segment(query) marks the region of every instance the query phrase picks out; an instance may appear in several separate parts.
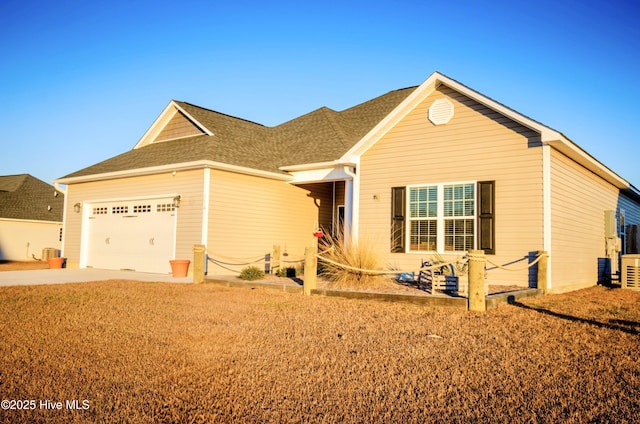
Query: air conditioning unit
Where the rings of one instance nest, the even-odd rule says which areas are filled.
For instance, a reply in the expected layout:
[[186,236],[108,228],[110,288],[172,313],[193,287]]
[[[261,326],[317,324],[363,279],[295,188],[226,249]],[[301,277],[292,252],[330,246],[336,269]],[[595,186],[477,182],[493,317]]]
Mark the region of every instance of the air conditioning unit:
[[621,287],[624,288],[636,290],[640,290],[640,254],[634,254],[630,255],[622,255],[622,259],[621,264],[622,270]]

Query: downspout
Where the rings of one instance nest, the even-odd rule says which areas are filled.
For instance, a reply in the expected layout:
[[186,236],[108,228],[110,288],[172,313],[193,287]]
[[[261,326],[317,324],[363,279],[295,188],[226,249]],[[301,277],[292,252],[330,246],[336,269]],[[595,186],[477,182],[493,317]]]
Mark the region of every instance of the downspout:
[[345,230],[344,228],[345,234],[344,240],[345,246],[346,248],[350,242],[357,242],[358,238],[359,206],[359,177],[356,172],[356,167],[344,166],[344,172],[352,178],[346,181],[345,194]]

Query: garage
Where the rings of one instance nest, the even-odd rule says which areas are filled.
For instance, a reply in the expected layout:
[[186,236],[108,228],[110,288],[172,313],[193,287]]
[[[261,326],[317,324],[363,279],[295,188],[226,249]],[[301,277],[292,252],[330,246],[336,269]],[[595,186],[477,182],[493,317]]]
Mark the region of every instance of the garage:
[[86,238],[86,266],[100,269],[133,270],[142,272],[167,273],[171,271],[169,260],[173,259],[175,248],[176,208],[172,197],[165,198],[88,203],[86,210]]

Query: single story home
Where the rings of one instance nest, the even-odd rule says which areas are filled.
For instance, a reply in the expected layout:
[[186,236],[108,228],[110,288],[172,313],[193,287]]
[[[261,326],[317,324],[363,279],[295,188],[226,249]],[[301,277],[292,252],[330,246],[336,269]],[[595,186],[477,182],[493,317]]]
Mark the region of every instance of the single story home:
[[[334,233],[344,233],[348,241],[372,244],[387,266],[402,270],[417,269],[422,261],[435,254],[446,259],[462,257],[469,249],[483,249],[493,263],[524,265],[539,251],[549,252],[548,289],[554,293],[596,285],[600,258],[611,258],[615,269],[627,243],[622,242],[629,224],[640,224],[640,191],[562,134],[442,74],[435,72],[419,86],[393,91],[340,112],[324,107],[272,128],[180,101],[171,101],[132,150],[60,178],[55,182],[68,185],[63,250],[69,266],[110,268],[169,273],[169,259],[191,257],[193,244],[204,244],[211,256],[220,260],[208,270],[211,275],[231,272],[224,264],[262,256],[278,245],[288,258],[299,258],[314,241],[312,233],[318,226]],[[530,270],[511,272],[498,269],[487,272],[490,284],[527,285],[532,281]]]
[[43,249],[50,248],[61,250],[64,198],[64,194],[50,185],[28,174],[0,176],[0,260],[23,261],[37,259],[41,259]]

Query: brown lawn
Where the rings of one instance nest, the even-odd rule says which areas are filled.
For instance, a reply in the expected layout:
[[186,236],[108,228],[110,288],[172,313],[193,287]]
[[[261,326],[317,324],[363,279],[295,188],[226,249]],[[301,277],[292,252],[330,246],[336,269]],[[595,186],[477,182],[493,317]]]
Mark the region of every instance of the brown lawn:
[[28,270],[47,269],[49,268],[47,261],[6,261],[0,260],[0,271]]
[[[31,410],[0,410],[0,422],[14,423],[123,422],[275,422],[490,422],[543,423],[640,422],[640,292],[598,288],[528,300],[516,305],[503,305],[484,314],[428,309],[412,305],[305,296],[261,289],[229,288],[208,284],[196,285],[110,281],[94,283],[0,288],[0,398],[25,402],[13,402],[2,406],[36,408]],[[62,410],[45,409],[46,401],[62,402]],[[68,410],[66,402],[74,400],[86,410]]]

